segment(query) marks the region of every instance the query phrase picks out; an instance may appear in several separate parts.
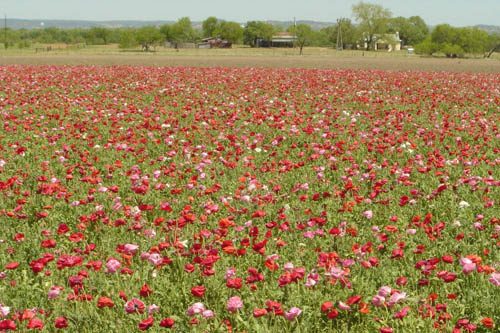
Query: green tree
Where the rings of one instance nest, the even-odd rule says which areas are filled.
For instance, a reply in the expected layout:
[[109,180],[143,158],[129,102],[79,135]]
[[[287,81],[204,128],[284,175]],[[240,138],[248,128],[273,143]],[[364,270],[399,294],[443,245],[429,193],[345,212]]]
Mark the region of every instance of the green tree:
[[458,44],[460,31],[456,28],[448,24],[440,24],[435,27],[432,32],[431,35],[432,42],[441,45],[448,43],[449,44]]
[[332,27],[326,27],[328,28],[323,28],[319,30],[313,30],[314,35],[310,46],[314,46],[327,47],[331,46],[330,37],[330,32],[332,32],[328,29]]
[[402,45],[415,45],[423,41],[427,37],[429,33],[429,29],[427,25],[423,19],[419,16],[413,16],[409,18],[398,17],[391,19],[388,23],[388,31],[394,33],[399,32],[399,36],[402,41]]
[[496,52],[500,52],[500,33],[494,33],[489,35],[488,47],[487,48],[488,52],[485,55],[486,58],[489,58],[496,50]]
[[168,24],[165,24],[160,26],[160,29],[159,29],[163,36],[166,41],[172,41],[173,39],[173,34],[172,25]]
[[477,28],[465,27],[467,28],[460,28],[459,31],[458,44],[466,53],[473,54],[482,54],[487,51],[489,44],[489,37],[488,33],[484,31]]
[[390,11],[380,5],[362,2],[352,6],[353,15],[358,23],[360,31],[364,34],[365,40],[367,44],[367,49],[374,48],[375,34],[384,34],[387,30],[389,21],[392,15]]
[[55,43],[58,41],[59,29],[54,27],[48,27],[50,28],[46,28],[42,29],[42,33],[39,39],[39,42],[46,44]]
[[420,43],[416,45],[415,46],[415,50],[417,54],[431,55],[438,51],[438,45],[434,43],[433,44],[432,38],[433,37],[429,36]]
[[87,36],[88,36],[87,41],[88,44],[97,45],[107,45],[110,35],[110,29],[109,29],[102,27],[93,27],[88,31]]
[[[361,38],[360,32],[350,19],[344,19],[340,22],[342,37],[342,49],[355,48],[358,42]],[[322,29],[322,32],[326,34],[328,41],[329,45],[333,46],[337,45],[338,32],[339,26],[339,22],[334,25]]]
[[211,16],[204,20],[202,24],[202,28],[203,36],[206,37],[215,37],[218,32],[219,26],[219,20],[215,17]]
[[246,24],[243,32],[243,36],[244,44],[249,45],[254,48],[258,39],[270,40],[275,32],[275,29],[273,25],[265,22],[259,21],[251,21]]
[[196,40],[197,36],[196,32],[193,27],[191,21],[189,17],[183,17],[177,21],[177,22],[170,26],[170,32],[168,40],[176,45],[176,48],[178,43],[193,42]]
[[150,51],[151,47],[153,47],[162,41],[163,41],[163,36],[158,28],[153,26],[146,26],[138,29],[136,33],[135,39],[142,47],[145,52]]
[[216,32],[219,37],[228,41],[234,44],[241,42],[243,38],[243,29],[239,23],[235,22],[225,21],[221,21],[218,25]]
[[82,29],[72,29],[68,31],[68,43],[73,44],[84,44],[85,42],[84,34]]
[[117,44],[121,41],[122,32],[127,29],[125,28],[111,28],[109,32],[109,35],[107,41],[111,44]]
[[465,32],[465,28],[463,29],[457,28],[452,26],[448,24],[442,24],[435,27],[431,34],[431,38],[432,42],[436,45],[436,52],[444,53],[448,57],[452,57],[463,56],[467,50],[463,46],[469,38],[466,36],[460,36]]
[[448,24],[442,24],[435,27],[429,38],[423,41],[417,48],[417,52],[427,54],[442,53],[447,57],[458,57],[463,56],[466,54],[480,54],[486,52],[491,44],[491,40],[489,35],[486,32],[476,28],[464,27],[466,28],[459,28],[453,27]]
[[463,57],[465,53],[464,49],[460,46],[456,44],[445,43],[441,45],[440,46],[438,50],[446,55],[446,57],[454,58],[457,57]]
[[435,27],[430,35],[420,43],[416,45],[416,52],[422,54],[432,55],[439,52],[444,54],[448,57],[456,57],[463,54],[464,50],[459,46],[460,30],[457,28],[455,28],[448,24],[442,24]]
[[17,41],[19,40],[18,35],[17,35],[15,30],[8,28],[5,30],[2,29],[1,33],[3,45],[5,49],[9,49],[7,48],[14,46]]
[[314,36],[314,32],[310,26],[306,24],[299,24],[296,26],[292,26],[289,28],[289,32],[293,33],[295,35],[296,39],[296,44],[299,48],[299,54],[302,55],[304,46],[310,45],[312,41]]
[[119,48],[123,49],[132,48],[138,45],[138,43],[136,39],[136,33],[134,29],[122,29],[119,44]]

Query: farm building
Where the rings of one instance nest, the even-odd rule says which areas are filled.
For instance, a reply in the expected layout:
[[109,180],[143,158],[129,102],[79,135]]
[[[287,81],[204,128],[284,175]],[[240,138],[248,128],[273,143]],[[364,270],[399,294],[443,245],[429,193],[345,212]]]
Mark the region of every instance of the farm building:
[[218,38],[212,37],[208,37],[210,38],[206,38],[202,39],[201,43],[197,43],[197,48],[202,48],[206,49],[213,48],[230,48],[232,47],[232,43],[226,40],[216,37]]
[[290,48],[294,47],[297,37],[288,32],[279,32],[272,36],[273,37],[269,40],[263,39],[257,39],[256,42],[256,46],[259,47],[279,47]]
[[[385,50],[389,52],[395,51],[399,51],[401,50],[402,42],[399,36],[399,35],[398,31],[394,34],[387,34],[375,35],[374,40],[374,50],[378,51],[382,51]],[[366,48],[366,44],[365,42],[365,46]]]
[[287,32],[278,32],[272,37],[271,42],[271,46],[274,47],[294,47],[297,37]]

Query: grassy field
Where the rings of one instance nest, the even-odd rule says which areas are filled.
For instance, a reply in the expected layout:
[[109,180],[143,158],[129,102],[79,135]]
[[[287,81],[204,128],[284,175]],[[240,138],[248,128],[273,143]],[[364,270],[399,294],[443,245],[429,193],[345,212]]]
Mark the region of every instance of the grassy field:
[[227,50],[161,49],[151,53],[107,47],[66,48],[63,44],[42,48],[0,50],[0,333],[15,331],[72,332],[257,332],[377,332],[381,333],[460,332],[498,332],[500,305],[500,172],[498,115],[500,111],[500,59],[425,58],[404,53],[342,52],[324,48],[307,48],[303,57],[294,49],[255,49],[239,47]]
[[227,67],[261,67],[294,68],[349,69],[413,70],[432,71],[473,72],[489,72],[496,73],[500,72],[500,59],[497,54],[491,59],[453,59],[421,57],[417,55],[409,55],[405,52],[392,53],[380,52],[346,51],[339,51],[329,48],[320,48],[316,47],[306,48],[303,56],[298,55],[298,49],[254,49],[246,47],[235,47],[231,49],[184,49],[178,50],[167,48],[157,48],[156,52],[146,53],[139,50],[120,50],[116,45],[104,46],[88,46],[83,48],[69,47],[62,45],[51,45],[52,49],[50,52],[38,50],[34,47],[29,49],[12,49],[0,51],[0,65],[21,64],[50,65],[137,65],[160,66]]
[[[474,73],[258,68],[220,68],[120,66],[15,66],[0,66],[0,309],[0,332],[58,332],[79,333],[148,331],[152,332],[317,333],[356,332],[385,333],[498,332],[500,305],[500,168],[497,121],[500,108],[500,74]],[[48,55],[46,59],[126,60],[156,59],[203,60],[203,56],[113,55]],[[222,65],[232,65],[223,59],[270,59],[282,67],[284,60],[317,59],[347,60],[339,56],[219,56]],[[408,64],[426,59],[395,57],[371,58]]]

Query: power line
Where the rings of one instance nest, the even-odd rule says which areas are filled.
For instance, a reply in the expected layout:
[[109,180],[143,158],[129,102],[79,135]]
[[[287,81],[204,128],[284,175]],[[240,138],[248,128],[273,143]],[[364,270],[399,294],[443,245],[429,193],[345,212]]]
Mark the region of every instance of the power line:
[[8,15],[4,14],[4,48],[6,49],[8,48],[7,39],[7,16]]
[[337,34],[336,49],[340,51],[343,50],[343,39],[342,26],[343,22],[347,19],[343,18],[339,18],[341,19],[337,19]]

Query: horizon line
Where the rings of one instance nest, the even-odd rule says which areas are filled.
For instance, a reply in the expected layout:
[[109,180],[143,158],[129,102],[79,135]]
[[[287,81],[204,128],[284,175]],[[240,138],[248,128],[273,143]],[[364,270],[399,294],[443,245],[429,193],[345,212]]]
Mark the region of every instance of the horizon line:
[[[8,20],[10,20],[41,21],[39,22],[50,21],[81,22],[124,22],[128,21],[141,22],[175,22],[181,18],[173,19],[101,19],[82,19],[66,18],[62,19],[58,18],[34,18],[8,17],[5,13],[4,16]],[[218,17],[215,18],[225,21],[230,21],[240,23],[244,23],[252,21],[275,22],[294,22],[293,18],[290,18],[290,20],[270,19],[248,19],[244,21],[231,20]],[[478,23],[471,25],[454,25],[448,22],[443,22],[434,24],[430,24],[426,22],[428,27],[429,25],[431,27],[443,24],[449,24],[456,27],[466,27],[485,26],[500,27],[500,25],[487,23]],[[296,19],[295,21],[300,22],[310,22],[328,24],[335,24],[335,21],[326,21],[311,19]],[[193,22],[199,23],[204,21],[207,18],[200,20],[192,19],[188,16],[184,16],[180,18],[186,17],[190,18]],[[355,19],[351,21],[355,23]]]

